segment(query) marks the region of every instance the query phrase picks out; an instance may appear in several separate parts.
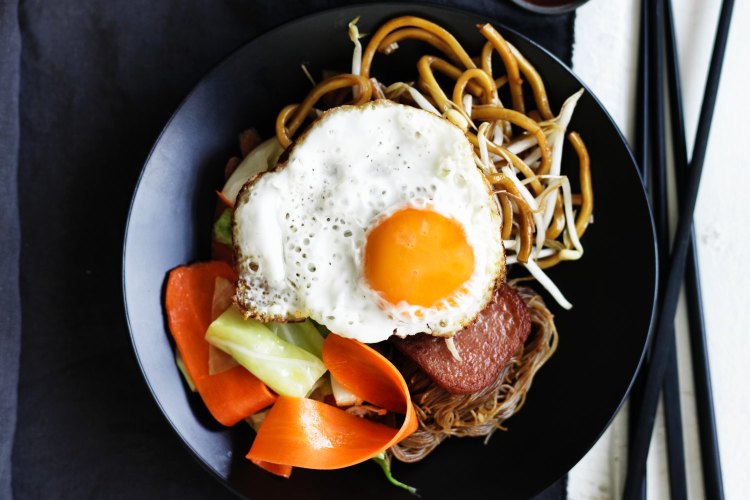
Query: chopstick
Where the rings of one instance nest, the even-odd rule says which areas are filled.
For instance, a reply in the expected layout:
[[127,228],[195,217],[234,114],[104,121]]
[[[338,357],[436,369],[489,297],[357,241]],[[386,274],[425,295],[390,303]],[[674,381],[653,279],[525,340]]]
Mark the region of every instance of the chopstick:
[[688,172],[683,196],[679,203],[680,213],[670,261],[668,277],[664,291],[656,331],[655,329],[651,356],[645,367],[646,384],[637,423],[636,432],[628,457],[628,467],[623,498],[628,499],[637,498],[645,469],[659,397],[659,391],[663,382],[674,339],[673,324],[686,264],[688,245],[692,227],[693,216],[702,174],[710,130],[734,3],[734,0],[723,0],[708,74],[707,83],[700,112],[691,166]]
[[638,88],[637,121],[636,139],[638,164],[644,187],[648,189],[649,170],[650,132],[649,112],[650,92],[650,32],[650,25],[649,0],[641,0],[640,27],[639,66]]
[[[638,80],[636,142],[637,146],[636,153],[637,161],[644,189],[648,192],[650,155],[650,124],[649,117],[650,95],[650,25],[649,0],[641,0],[640,23],[639,71]],[[644,370],[639,370],[630,392],[628,419],[628,450],[632,447],[635,431],[635,423],[639,414],[644,387]],[[647,490],[647,480],[644,472],[637,498],[645,499]],[[645,366],[647,352],[641,362],[641,366]]]
[[[653,205],[659,243],[660,276],[665,276],[665,265],[668,259],[667,249],[669,244],[665,137],[664,122],[663,71],[662,57],[664,37],[663,19],[664,15],[662,1],[641,2],[641,36],[638,117],[639,145],[638,155],[644,187],[648,190],[649,178],[649,163],[653,162]],[[674,498],[683,498],[687,493],[677,360],[673,347],[663,388],[669,469],[670,491]],[[643,392],[643,371],[641,371],[631,394],[629,439],[635,439],[635,425],[640,408],[639,402]],[[645,499],[647,491],[645,472],[637,498]]]
[[[686,270],[686,287],[688,311],[688,324],[692,358],[695,396],[696,402],[705,497],[713,499],[724,499],[722,475],[715,419],[709,362],[707,352],[705,327],[699,269],[695,241],[695,232],[693,227],[690,234]],[[683,190],[688,161],[683,109],[679,61],[671,0],[666,0],[665,7],[668,82],[670,99],[670,119],[673,141],[674,162],[678,194]]]
[[[653,175],[652,204],[654,214],[659,252],[660,295],[663,295],[664,279],[667,275],[667,264],[669,256],[669,224],[666,153],[664,85],[664,65],[663,61],[664,41],[664,0],[653,0],[651,4],[651,64],[651,120]],[[675,342],[674,323],[672,323],[670,334],[671,339],[670,352],[665,378],[662,386],[667,447],[670,492],[672,498],[687,498],[687,490],[678,367]]]

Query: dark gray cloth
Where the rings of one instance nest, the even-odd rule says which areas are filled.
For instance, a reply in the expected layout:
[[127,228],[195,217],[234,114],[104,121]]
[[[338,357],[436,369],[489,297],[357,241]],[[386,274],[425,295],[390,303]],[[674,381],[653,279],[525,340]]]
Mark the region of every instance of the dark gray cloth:
[[[16,498],[225,498],[231,495],[201,469],[181,446],[149,396],[132,353],[123,312],[120,280],[122,237],[131,194],[146,154],[173,110],[203,73],[235,47],[266,29],[297,16],[344,3],[340,1],[286,2],[139,0],[42,1],[21,0],[16,13],[16,2],[6,0],[0,8],[0,237],[0,377],[0,497],[9,498],[10,478],[9,454],[12,442],[12,492]],[[506,2],[460,0],[453,3],[504,22],[541,42],[565,61],[570,61],[573,16],[541,17],[523,12]],[[20,261],[20,285],[22,333],[17,405],[15,401],[19,344],[18,265],[18,206],[23,237]],[[550,499],[564,496],[564,486],[559,483]],[[16,205],[16,174],[19,200]]]
[[19,136],[19,111],[18,107],[20,55],[20,36],[17,20],[17,6],[15,2],[2,2],[0,6],[0,498],[9,498],[11,494],[11,453],[16,422],[16,409],[20,340],[20,300],[18,288],[20,237],[17,197],[17,175]]

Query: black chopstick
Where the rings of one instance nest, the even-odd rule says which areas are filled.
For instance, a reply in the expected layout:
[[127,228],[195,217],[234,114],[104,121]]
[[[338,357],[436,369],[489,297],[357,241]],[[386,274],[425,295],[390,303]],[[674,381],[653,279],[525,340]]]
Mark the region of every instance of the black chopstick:
[[686,274],[686,286],[689,328],[698,426],[705,498],[720,500],[724,500],[724,491],[715,415],[703,311],[702,298],[694,230],[691,234],[692,242],[688,255]]
[[636,435],[629,453],[624,495],[625,499],[637,498],[645,469],[660,391],[669,358],[673,340],[673,324],[686,263],[688,246],[692,226],[693,216],[702,174],[709,135],[724,56],[733,7],[735,0],[723,0],[708,75],[707,83],[699,117],[694,149],[683,197],[680,201],[680,214],[670,260],[669,272],[662,300],[650,359],[646,366],[646,381],[641,408],[636,425]]
[[[644,184],[648,189],[649,177],[649,162],[654,162],[653,175],[654,209],[659,241],[661,269],[660,275],[664,275],[664,268],[667,261],[668,235],[668,222],[666,176],[666,156],[664,126],[662,51],[663,53],[663,6],[656,2],[642,2],[641,13],[641,36],[638,115],[639,163]],[[676,356],[671,356],[664,387],[665,423],[667,434],[670,491],[674,498],[682,498],[687,491],[685,469],[678,372]],[[642,394],[643,372],[640,372],[631,393],[629,438],[635,438],[635,424],[640,406],[639,402]],[[646,498],[646,474],[639,490],[639,498]],[[655,11],[649,13],[649,6]],[[659,111],[649,113],[649,109]],[[653,160],[648,156],[653,152]]]
[[673,342],[663,386],[663,394],[667,449],[667,454],[669,477],[670,497],[678,499],[688,499],[687,484],[681,408],[677,354],[674,338],[674,332],[672,332]]
[[[660,291],[663,292],[663,284],[666,277],[669,254],[669,223],[667,177],[664,84],[664,35],[665,31],[664,0],[653,0],[651,4],[651,69],[650,73],[652,154],[652,172],[653,178],[652,201],[659,250],[660,278]],[[672,498],[687,498],[687,489],[678,367],[674,330],[669,333],[672,339],[669,358],[663,386],[664,420],[665,424],[670,493]]]
[[[644,188],[648,192],[650,153],[650,124],[648,111],[650,103],[650,25],[649,0],[641,0],[640,23],[639,69],[637,95],[636,158]],[[632,441],[635,435],[635,423],[640,410],[640,404],[644,387],[644,371],[639,369],[630,392],[628,419],[628,450],[632,445]],[[647,484],[646,474],[644,473],[638,497],[643,500],[646,498]],[[645,363],[646,353],[641,361],[641,367]]]
[[[724,499],[723,483],[714,410],[709,361],[707,354],[705,325],[703,315],[702,297],[695,241],[694,227],[690,236],[686,270],[686,285],[689,335],[691,347],[695,396],[697,412],[705,498]],[[686,171],[688,167],[686,138],[683,111],[679,61],[671,0],[666,0],[665,7],[668,82],[670,98],[671,127],[673,140],[673,151],[678,194],[683,189]]]
[[638,165],[644,186],[648,190],[649,169],[650,131],[649,113],[650,89],[649,81],[650,77],[650,38],[649,34],[650,26],[649,0],[641,0],[640,31],[638,92],[636,138],[637,149],[636,153]]

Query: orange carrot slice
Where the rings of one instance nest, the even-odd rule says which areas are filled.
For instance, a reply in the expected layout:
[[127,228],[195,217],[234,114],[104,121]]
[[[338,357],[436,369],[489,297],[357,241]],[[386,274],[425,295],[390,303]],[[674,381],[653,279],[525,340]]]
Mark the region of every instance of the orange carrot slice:
[[226,208],[233,209],[234,207],[234,202],[230,200],[220,191],[216,190],[215,193],[216,193],[219,200]]
[[266,462],[259,460],[251,460],[254,464],[263,469],[274,474],[285,478],[289,478],[292,471],[292,467],[288,465],[283,465]]
[[407,403],[411,401],[408,389],[402,375],[393,364],[375,350],[359,342],[333,334],[328,336],[324,344],[323,355],[324,363],[336,380],[348,390],[368,402],[397,413],[407,413]]
[[212,320],[212,307],[215,283],[217,276],[233,282],[236,278],[234,271],[230,265],[222,261],[212,261],[176,268],[170,272],[167,283],[165,300],[169,327],[188,372],[204,402],[215,419],[224,425],[230,426],[272,404],[277,397],[263,383],[241,366],[236,367],[215,375],[209,375],[209,345],[205,340],[205,333]]
[[253,461],[259,461],[316,469],[335,469],[350,466],[372,458],[398,442],[416,430],[418,423],[406,384],[401,374],[388,360],[367,345],[329,333],[323,346],[323,360],[333,376],[350,391],[365,400],[395,412],[406,413],[402,426],[398,429],[351,415],[335,407],[314,400],[302,398],[279,397],[261,425],[247,458]]
[[[234,293],[234,286],[232,282],[221,277],[217,277],[215,281],[214,292],[212,304],[211,320],[214,321],[231,306]],[[239,365],[237,361],[228,354],[209,343],[209,355],[208,362],[210,375],[215,375],[226,371]]]

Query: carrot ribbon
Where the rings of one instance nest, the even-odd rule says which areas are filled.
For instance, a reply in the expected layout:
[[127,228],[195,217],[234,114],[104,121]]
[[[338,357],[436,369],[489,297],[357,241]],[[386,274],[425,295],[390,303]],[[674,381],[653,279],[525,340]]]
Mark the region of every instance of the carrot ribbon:
[[257,465],[277,475],[289,477],[293,465],[313,469],[335,469],[354,465],[378,455],[416,430],[418,423],[406,384],[401,374],[388,360],[371,348],[356,341],[330,333],[324,342],[322,355],[325,365],[340,384],[363,400],[396,413],[405,414],[403,425],[395,428],[352,415],[334,406],[310,399],[275,396],[263,383],[241,366],[213,375],[209,373],[209,346],[204,337],[213,317],[214,288],[218,277],[232,282],[237,278],[230,265],[222,260],[177,267],[169,273],[166,290],[166,307],[169,326],[188,372],[210,412],[222,424],[230,426],[268,406],[273,404],[260,428],[247,458]]
[[169,327],[190,377],[210,412],[222,425],[231,426],[272,404],[278,398],[263,383],[240,365],[212,376],[209,372],[209,345],[205,339],[205,333],[212,320],[212,309],[216,279],[220,277],[232,282],[236,279],[234,271],[230,265],[222,261],[210,261],[176,268],[170,272],[167,283],[165,302]]
[[404,422],[398,429],[352,415],[336,407],[311,399],[280,396],[265,418],[247,456],[253,463],[264,462],[315,469],[337,469],[360,463],[377,455],[397,443],[416,430],[418,423],[406,383],[398,370],[388,360],[371,348],[357,341],[329,334],[323,346],[323,361],[337,381],[361,399],[394,412],[405,414]]

